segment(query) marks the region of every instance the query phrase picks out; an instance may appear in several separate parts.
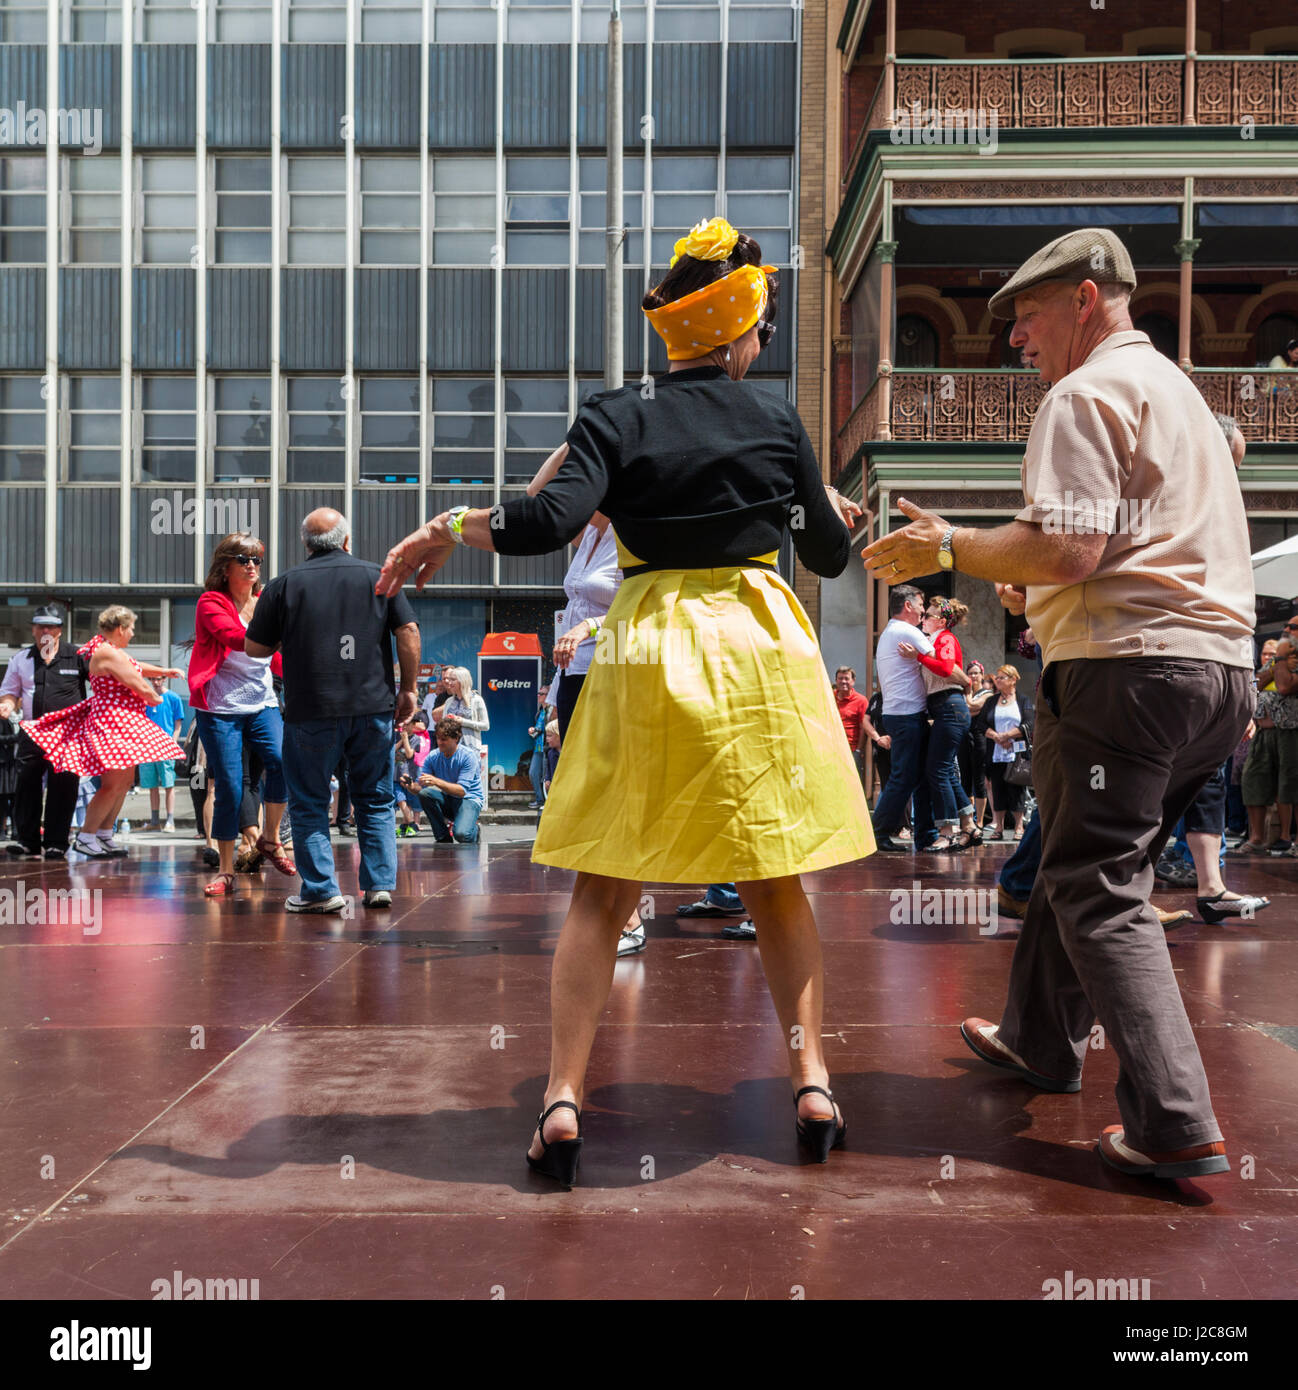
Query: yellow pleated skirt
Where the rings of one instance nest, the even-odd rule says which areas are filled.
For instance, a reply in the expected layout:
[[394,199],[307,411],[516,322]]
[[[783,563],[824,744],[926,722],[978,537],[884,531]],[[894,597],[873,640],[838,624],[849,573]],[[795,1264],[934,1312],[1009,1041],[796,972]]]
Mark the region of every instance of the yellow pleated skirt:
[[[728,565],[713,569],[651,571],[624,579],[597,639],[596,651],[562,749],[533,851],[533,862],[611,877],[674,883],[709,883],[771,878],[803,873],[862,858],[876,849],[865,798],[811,623],[793,592],[773,570]],[[618,543],[622,569],[641,563]]]

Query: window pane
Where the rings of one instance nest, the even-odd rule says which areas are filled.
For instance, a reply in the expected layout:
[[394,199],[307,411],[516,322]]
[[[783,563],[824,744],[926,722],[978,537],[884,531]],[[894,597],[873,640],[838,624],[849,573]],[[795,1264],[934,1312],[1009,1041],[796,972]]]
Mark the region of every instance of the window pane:
[[117,481],[120,476],[120,455],[115,451],[100,451],[81,449],[74,449],[69,456],[69,481],[101,481],[108,480]]
[[419,384],[417,378],[393,379],[364,378],[361,382],[361,403],[363,411],[417,411],[419,403]]
[[147,196],[144,201],[145,225],[168,227],[193,227],[195,223],[195,199],[193,195],[155,193]]
[[152,411],[145,413],[143,424],[143,442],[150,446],[173,445],[186,442],[192,445],[195,438],[194,413],[165,414]]
[[337,158],[290,158],[288,170],[288,188],[293,191],[345,191],[346,172],[342,160]]
[[264,410],[270,395],[270,382],[268,378],[237,378],[215,378],[215,400],[217,410],[244,409],[255,411]]
[[187,450],[179,449],[143,449],[141,453],[140,482],[166,482],[193,481],[195,477],[195,453],[192,446]]
[[370,415],[362,417],[361,444],[373,448],[419,445],[418,416],[398,415]]
[[418,228],[420,221],[420,200],[418,195],[395,194],[371,195],[362,196],[362,226],[371,228],[379,227]]
[[430,381],[432,408],[436,411],[461,411],[494,412],[494,382],[490,379],[441,377]]
[[441,194],[436,197],[434,204],[434,226],[438,228],[457,227],[493,228],[495,220],[495,201],[493,197]]
[[726,161],[726,178],[728,188],[738,190],[787,188],[791,186],[791,160],[784,156],[729,156]]
[[418,161],[411,159],[365,157],[360,161],[361,167],[360,187],[364,191],[380,191],[418,192]]
[[0,410],[13,410],[18,409],[43,411],[46,406],[41,396],[41,379],[34,376],[0,378]]
[[217,201],[218,225],[227,228],[247,227],[268,228],[271,221],[271,195],[242,194],[218,196]]
[[569,258],[568,253],[569,236],[566,231],[547,232],[508,232],[507,237],[507,259],[510,264],[538,264],[545,265],[566,264]]
[[489,416],[460,416],[438,415],[434,418],[433,431],[433,440],[436,447],[491,448],[494,443],[494,420]]
[[290,233],[288,240],[288,261],[294,264],[318,264],[341,265],[345,260],[345,238],[343,233]]
[[468,453],[434,450],[431,463],[431,476],[440,482],[490,482],[494,475],[493,457],[490,453]]
[[509,157],[506,161],[506,187],[509,192],[550,191],[567,188],[569,184],[569,168],[567,159],[553,158]]
[[259,191],[269,188],[271,183],[270,160],[262,158],[235,158],[223,157],[216,160],[216,187],[220,190],[242,190]]
[[223,264],[269,264],[271,259],[270,232],[218,232],[216,240],[216,260]]
[[561,443],[566,432],[566,417],[514,415],[508,418],[506,444],[510,448],[538,447],[551,451]]
[[420,43],[422,31],[420,12],[404,13],[379,13],[363,12],[362,17],[361,41],[368,43],[399,42]]
[[146,157],[142,161],[142,186],[146,191],[163,190],[193,192],[195,179],[195,161],[191,158]]
[[69,379],[70,405],[73,410],[103,408],[120,409],[121,393],[120,377],[75,377]]
[[433,188],[437,191],[465,191],[470,192],[487,191],[494,192],[496,184],[494,161],[489,159],[461,158],[436,158],[433,163]]
[[566,413],[568,400],[566,379],[553,379],[509,378],[504,382],[504,398],[506,411],[549,411]]
[[313,196],[295,195],[290,198],[290,224],[297,227],[341,228],[345,222],[345,200],[334,196]]
[[700,194],[655,194],[653,200],[653,218],[655,226],[662,228],[680,226],[683,230],[691,227],[701,220],[706,220],[716,215],[716,197],[714,193]]
[[142,400],[145,411],[168,410],[193,410],[195,403],[195,383],[192,379],[182,378],[150,377],[143,380]]
[[419,261],[419,236],[417,232],[363,232],[361,239],[361,263],[368,265],[417,265]]
[[213,456],[213,481],[230,481],[245,478],[269,478],[270,471],[268,451],[243,450],[220,450]]
[[344,480],[345,472],[343,451],[311,451],[289,449],[287,456],[287,481],[291,483],[339,483]]
[[717,187],[717,162],[715,157],[670,157],[655,158],[653,165],[653,178],[655,190],[711,190]]
[[485,265],[489,263],[493,244],[493,233],[487,232],[435,234],[433,238],[433,260],[440,265]]
[[295,378],[288,381],[288,406],[291,411],[312,410],[342,411],[341,389],[339,383],[330,378]]
[[376,481],[407,482],[418,482],[418,451],[371,452],[362,450],[360,457],[360,473],[362,478]]

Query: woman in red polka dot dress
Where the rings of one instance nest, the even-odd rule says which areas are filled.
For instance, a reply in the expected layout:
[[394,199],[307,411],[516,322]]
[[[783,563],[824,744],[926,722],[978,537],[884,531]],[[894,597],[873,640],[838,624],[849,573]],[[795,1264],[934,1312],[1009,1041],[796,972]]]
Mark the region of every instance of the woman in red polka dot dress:
[[137,764],[182,758],[184,751],[144,714],[145,707],[162,701],[147,678],[178,678],[184,672],[136,662],[124,650],[133,638],[136,615],[127,607],[116,605],[104,610],[99,619],[100,634],[79,650],[89,657],[90,697],[83,702],[22,724],[22,728],[42,750],[54,771],[101,778],[100,787],[89,804],[82,827],[71,849],[89,858],[119,857],[127,851],[111,837],[119,809],[133,782]]

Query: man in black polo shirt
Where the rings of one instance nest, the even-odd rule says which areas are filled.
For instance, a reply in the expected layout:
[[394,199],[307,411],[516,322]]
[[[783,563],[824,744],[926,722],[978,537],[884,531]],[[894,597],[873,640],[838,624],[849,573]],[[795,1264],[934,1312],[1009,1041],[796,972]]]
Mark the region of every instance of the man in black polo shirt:
[[[350,555],[347,519],[331,508],[311,512],[301,526],[308,560],[271,581],[260,597],[247,633],[245,651],[252,656],[269,656],[277,647],[282,651],[285,700],[283,758],[302,892],[285,903],[290,912],[336,912],[346,905],[338,890],[329,835],[330,777],[341,756],[346,756],[361,858],[359,878],[366,906],[389,906],[396,876],[392,746],[394,718],[402,725],[415,713],[420,641],[413,611],[403,592],[386,599],[374,594],[381,567]],[[401,694],[394,693],[392,634],[400,664]]]
[[[62,638],[63,616],[49,604],[33,616],[33,643],[12,658],[0,688],[0,718],[6,718],[20,704],[23,720],[36,719],[48,713],[75,705],[86,698],[87,659],[78,655],[77,647]],[[16,842],[6,847],[9,854],[28,859],[39,859],[64,860],[69,846],[70,826],[76,803],[78,779],[74,773],[59,773],[50,768],[40,747],[23,731],[17,749],[18,776],[14,807]],[[41,834],[43,782],[44,786],[44,843]]]

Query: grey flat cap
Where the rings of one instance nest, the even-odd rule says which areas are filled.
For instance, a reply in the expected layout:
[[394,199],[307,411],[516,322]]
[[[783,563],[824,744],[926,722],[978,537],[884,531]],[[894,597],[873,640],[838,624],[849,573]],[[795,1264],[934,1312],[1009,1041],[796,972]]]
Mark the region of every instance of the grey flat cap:
[[1098,284],[1115,283],[1134,289],[1137,283],[1129,253],[1123,243],[1112,231],[1102,228],[1085,228],[1062,235],[1031,256],[990,300],[989,309],[994,316],[1005,319],[1014,319],[1014,297],[1049,281],[1063,281],[1079,284],[1088,278]]

